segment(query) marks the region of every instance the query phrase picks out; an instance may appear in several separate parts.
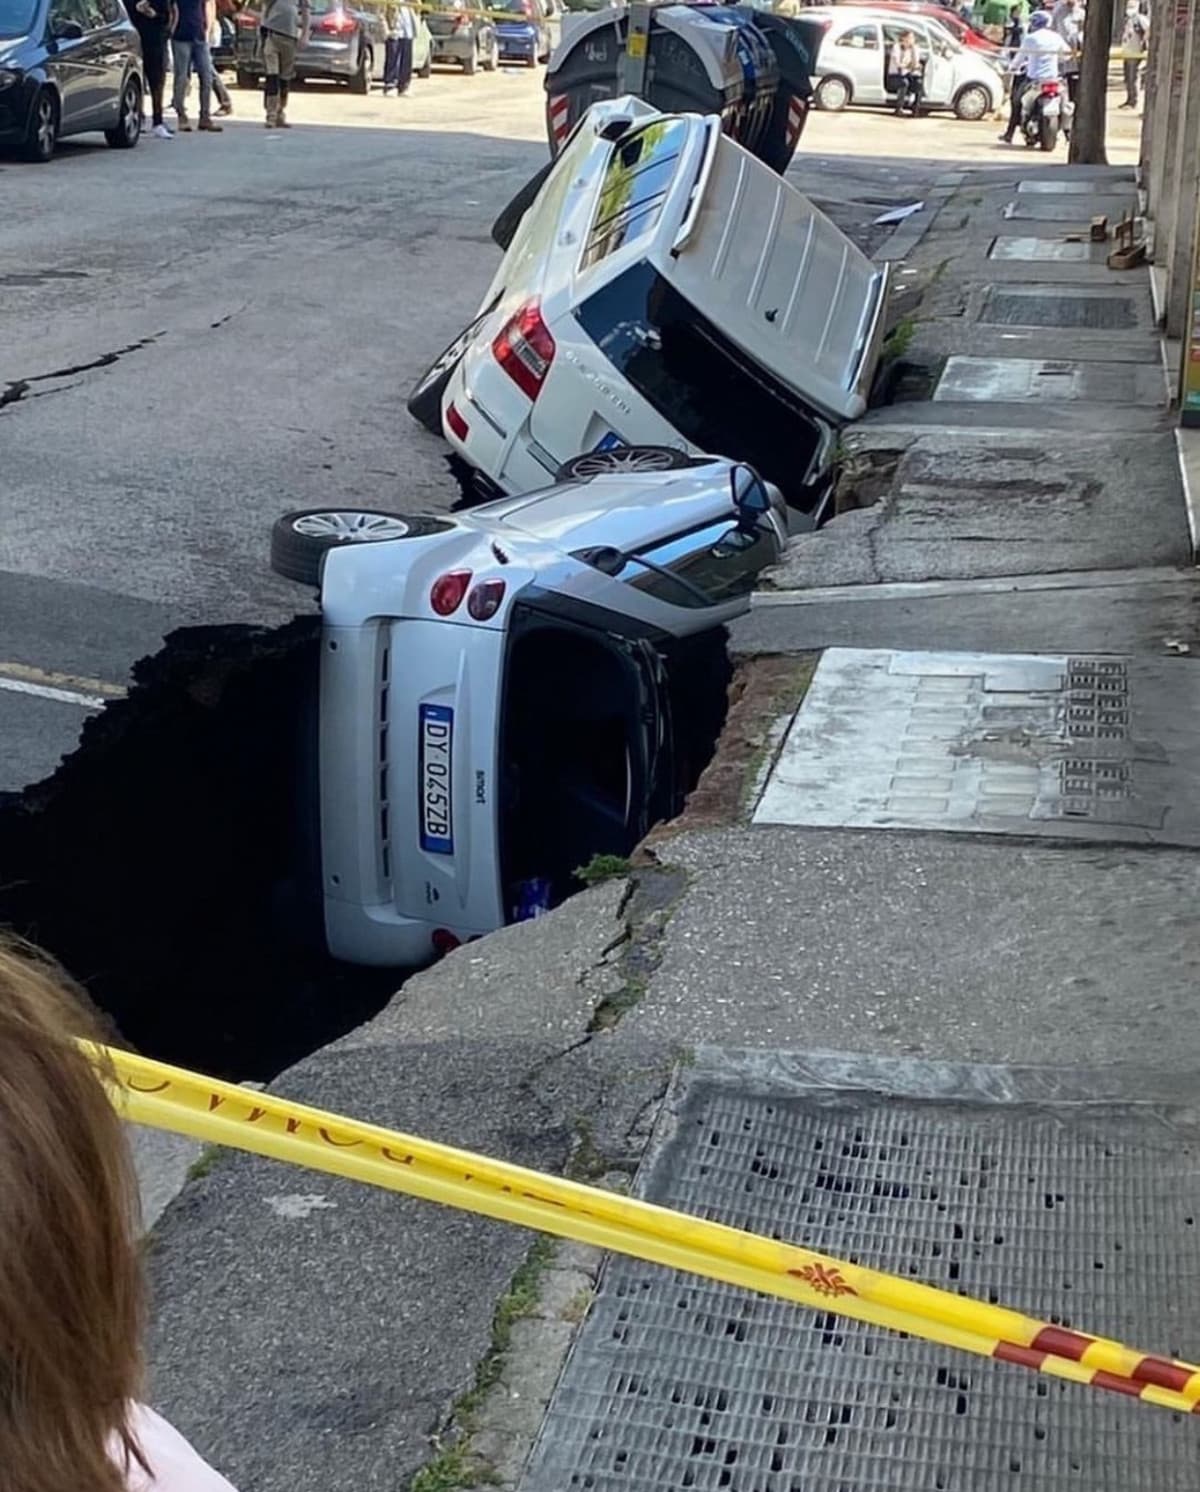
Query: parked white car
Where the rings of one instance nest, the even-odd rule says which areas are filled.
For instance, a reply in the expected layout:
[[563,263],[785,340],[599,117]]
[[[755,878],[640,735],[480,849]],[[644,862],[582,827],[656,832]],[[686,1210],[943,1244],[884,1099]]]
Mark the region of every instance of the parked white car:
[[953,110],[960,119],[978,121],[995,111],[1003,101],[1004,85],[1000,73],[982,53],[961,46],[936,20],[913,13],[874,12],[857,7],[805,11],[808,18],[825,22],[828,27],[818,55],[814,80],[816,106],[836,112],[850,105],[893,105],[896,95],[888,90],[890,48],[904,32],[912,32],[925,63],[922,107]]
[[670,687],[663,655],[745,610],[758,571],[777,560],[787,535],[782,496],[744,465],[708,460],[663,473],[629,470],[654,452],[618,451],[580,458],[575,479],[453,517],[324,510],[287,514],[272,533],[272,567],[290,579],[319,585],[322,622],[318,720],[319,868],[326,947],[335,957],[359,964],[410,966],[558,900],[573,887],[575,871],[598,853],[628,854],[653,824],[678,809]]
[[791,506],[812,515],[825,500],[836,429],[865,411],[884,336],[887,276],[792,186],[722,133],[717,117],[661,113],[636,98],[594,104],[576,127],[523,214],[475,320],[423,377],[409,400],[410,412],[445,438],[501,492],[514,493],[544,485],[574,453],[620,445],[659,445],[747,461],[780,488]]

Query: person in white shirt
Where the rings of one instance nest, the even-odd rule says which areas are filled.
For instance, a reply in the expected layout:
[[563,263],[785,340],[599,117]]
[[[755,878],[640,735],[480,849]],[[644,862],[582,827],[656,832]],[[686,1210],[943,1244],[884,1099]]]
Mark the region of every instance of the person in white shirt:
[[139,1401],[143,1377],[142,1329],[144,1314],[136,1182],[121,1119],[109,1098],[100,1071],[76,1039],[100,1040],[95,1023],[62,971],[28,947],[0,941],[0,1282],[0,1487],[5,1492],[235,1492],[168,1423]]
[[1008,67],[1013,76],[1012,107],[1008,129],[1000,138],[1007,143],[1012,144],[1017,125],[1024,117],[1026,110],[1037,96],[1037,88],[1041,83],[1060,79],[1060,65],[1064,55],[1070,53],[1070,45],[1052,28],[1050,15],[1045,10],[1035,12],[1031,17],[1025,38]]
[[1137,108],[1139,100],[1139,77],[1146,55],[1149,33],[1148,17],[1142,13],[1138,0],[1127,0],[1121,39],[1121,48],[1123,56],[1123,72],[1127,98],[1118,107],[1132,109]]
[[385,45],[384,94],[388,96],[394,89],[398,97],[408,92],[411,83],[416,22],[413,9],[401,2],[389,4],[384,12],[387,35]]

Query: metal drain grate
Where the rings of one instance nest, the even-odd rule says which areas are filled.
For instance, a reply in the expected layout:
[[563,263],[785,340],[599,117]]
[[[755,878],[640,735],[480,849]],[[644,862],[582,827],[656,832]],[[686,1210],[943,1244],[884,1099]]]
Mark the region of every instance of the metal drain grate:
[[[521,1492],[662,1492],[873,1492],[906,1487],[931,1492],[1105,1492],[1152,1486],[1156,1492],[1194,1492],[1196,1425],[1173,1416],[860,1325],[614,1257],[552,1404]],[[1182,1356],[1200,1330],[1200,1182],[1191,1148],[1169,1137],[1158,1117],[1114,1109],[1052,1114],[1011,1106],[885,1101],[861,1095],[764,1098],[693,1078],[675,1137],[656,1159],[644,1191],[650,1199],[1023,1309],[1063,1324],[1101,1330]]]
[[1023,292],[992,289],[980,320],[984,324],[1006,325],[1081,330],[1113,330],[1136,329],[1138,321],[1133,301],[1129,297],[1077,294],[1065,290],[1051,294]]

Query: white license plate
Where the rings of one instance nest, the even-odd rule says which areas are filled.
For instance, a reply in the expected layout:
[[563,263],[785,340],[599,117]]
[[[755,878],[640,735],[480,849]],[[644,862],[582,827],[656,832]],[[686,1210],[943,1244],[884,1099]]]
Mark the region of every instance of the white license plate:
[[453,828],[452,779],[454,712],[451,707],[437,704],[421,704],[419,711],[419,753],[420,841],[422,850],[450,856],[454,853]]
[[1047,99],[1042,106],[1042,112],[1044,117],[1049,118],[1055,118],[1059,117],[1061,110],[1061,104],[1059,99]]

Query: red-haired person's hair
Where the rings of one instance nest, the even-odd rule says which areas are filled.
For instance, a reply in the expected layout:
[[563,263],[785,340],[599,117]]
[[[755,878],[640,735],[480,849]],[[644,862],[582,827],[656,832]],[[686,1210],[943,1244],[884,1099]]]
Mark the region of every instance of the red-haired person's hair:
[[141,1382],[142,1289],[138,1251],[137,1192],[124,1134],[97,1071],[75,1038],[97,1036],[94,1023],[61,970],[33,950],[8,941],[0,944],[0,1485],[4,1492],[125,1492],[132,1465],[146,1466],[127,1421]]

